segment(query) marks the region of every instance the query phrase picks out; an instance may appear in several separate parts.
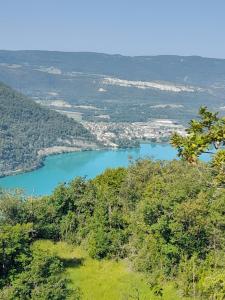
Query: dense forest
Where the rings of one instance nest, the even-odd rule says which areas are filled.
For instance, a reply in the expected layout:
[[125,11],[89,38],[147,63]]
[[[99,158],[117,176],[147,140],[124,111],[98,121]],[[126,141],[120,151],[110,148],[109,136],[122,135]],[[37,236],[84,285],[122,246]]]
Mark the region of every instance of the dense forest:
[[80,124],[56,112],[47,109],[40,106],[33,101],[18,93],[2,83],[0,83],[0,176],[8,173],[12,171],[28,169],[36,166],[41,163],[41,158],[38,154],[38,151],[42,149],[54,146],[72,146],[78,148],[88,148],[89,145],[93,147],[96,141],[89,131]]
[[[43,299],[82,299],[82,290],[70,288],[69,279],[63,270],[68,262],[61,260],[56,256],[34,246],[37,240],[65,241],[69,244],[79,245],[87,251],[90,257],[100,260],[128,260],[132,269],[144,274],[149,288],[158,299],[166,299],[164,287],[169,281],[174,287],[180,299],[213,299],[221,300],[225,298],[225,218],[225,194],[224,181],[225,175],[222,170],[224,160],[222,148],[215,154],[212,162],[204,163],[198,160],[199,155],[207,149],[213,141],[218,149],[222,123],[224,128],[224,120],[202,108],[200,111],[201,121],[191,121],[187,137],[174,136],[172,142],[178,149],[182,159],[169,162],[163,161],[139,160],[134,162],[127,168],[108,169],[102,174],[91,180],[76,178],[68,184],[60,184],[51,195],[39,198],[26,198],[20,193],[2,191],[0,197],[0,282],[1,291],[0,299],[10,300]],[[143,299],[138,296],[124,299]]]

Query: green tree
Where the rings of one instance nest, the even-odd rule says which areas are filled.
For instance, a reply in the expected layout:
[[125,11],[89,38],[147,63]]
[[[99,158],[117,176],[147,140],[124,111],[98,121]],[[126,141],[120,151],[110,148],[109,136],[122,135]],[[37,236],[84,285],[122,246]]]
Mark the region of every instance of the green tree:
[[29,263],[31,255],[30,250],[30,246],[32,231],[33,231],[32,224],[17,224],[13,226],[9,225],[0,226],[0,286],[4,284],[8,281],[10,276],[12,277],[23,270],[27,263]]
[[13,191],[9,192],[3,191],[0,190],[0,224],[16,225],[18,223],[23,223],[25,218],[26,213],[25,212],[24,197],[22,192],[20,191]]
[[[71,291],[67,287],[68,282],[63,273],[64,269],[62,264],[57,257],[50,255],[46,252],[35,249],[33,250],[31,263],[25,268],[24,272],[16,276],[11,285],[2,295],[7,295],[7,300],[62,300],[67,299]],[[77,299],[79,299],[79,293],[77,293]]]
[[193,165],[197,165],[199,156],[204,153],[211,153],[213,157],[211,164],[215,177],[215,182],[219,184],[225,184],[225,148],[224,150],[225,142],[225,117],[219,117],[217,113],[213,113],[208,111],[207,107],[201,107],[199,111],[199,120],[191,120],[187,129],[187,135],[183,136],[176,133],[171,137],[171,143],[174,147],[178,149],[178,155],[188,162]]

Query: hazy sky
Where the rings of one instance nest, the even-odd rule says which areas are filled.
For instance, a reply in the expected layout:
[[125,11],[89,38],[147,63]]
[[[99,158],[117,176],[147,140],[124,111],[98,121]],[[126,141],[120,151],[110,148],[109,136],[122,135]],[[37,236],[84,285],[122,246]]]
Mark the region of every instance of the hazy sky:
[[105,0],[0,0],[0,49],[34,49],[76,51],[92,51],[110,53],[118,53],[126,55],[150,55],[165,54],[198,55],[225,58],[225,0]]

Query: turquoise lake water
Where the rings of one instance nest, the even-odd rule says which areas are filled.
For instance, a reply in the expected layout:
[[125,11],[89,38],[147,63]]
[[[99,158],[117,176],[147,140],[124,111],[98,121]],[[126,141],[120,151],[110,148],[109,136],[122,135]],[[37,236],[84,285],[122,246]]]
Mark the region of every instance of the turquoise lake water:
[[156,144],[152,143],[150,144],[143,144],[138,148],[118,150],[87,151],[53,155],[46,158],[44,163],[45,165],[41,168],[33,171],[12,176],[8,176],[0,179],[0,187],[5,188],[19,188],[24,190],[26,194],[37,196],[38,195],[45,195],[50,194],[59,183],[67,182],[78,176],[85,176],[88,178],[92,178],[104,171],[106,169],[121,166],[128,166],[130,156],[133,160],[146,157],[155,159],[166,160],[171,160],[177,158],[177,151],[167,144]]

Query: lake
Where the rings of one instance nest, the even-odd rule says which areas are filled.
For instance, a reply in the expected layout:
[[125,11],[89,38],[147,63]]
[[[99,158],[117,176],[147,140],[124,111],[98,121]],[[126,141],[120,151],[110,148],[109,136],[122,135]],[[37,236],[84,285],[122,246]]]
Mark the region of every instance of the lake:
[[151,143],[149,144],[141,144],[139,148],[116,150],[86,151],[53,155],[46,158],[43,167],[33,171],[12,176],[8,176],[0,179],[0,187],[5,188],[19,188],[24,190],[26,194],[37,196],[50,194],[59,183],[67,182],[78,176],[85,176],[88,178],[92,178],[101,173],[106,169],[122,166],[126,167],[129,163],[129,159],[131,156],[133,160],[146,157],[155,159],[166,160],[171,160],[177,158],[177,152],[168,144],[161,144]]

